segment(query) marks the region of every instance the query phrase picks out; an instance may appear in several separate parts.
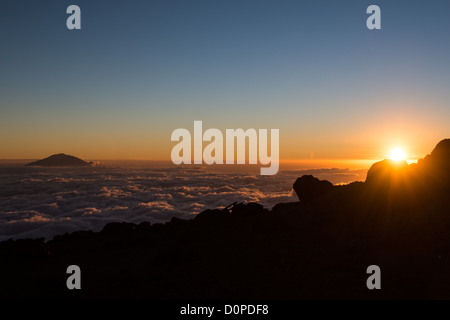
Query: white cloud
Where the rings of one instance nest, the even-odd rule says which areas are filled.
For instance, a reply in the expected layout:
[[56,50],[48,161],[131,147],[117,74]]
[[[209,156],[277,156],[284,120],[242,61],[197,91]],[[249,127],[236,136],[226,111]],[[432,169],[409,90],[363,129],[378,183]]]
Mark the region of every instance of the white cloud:
[[346,183],[357,180],[364,181],[366,172],[362,170],[354,171],[346,169],[329,169],[302,171],[289,171],[281,172],[274,176],[261,176],[256,173],[223,173],[197,169],[186,169],[176,168],[151,170],[147,169],[95,168],[72,169],[68,168],[27,168],[0,169],[0,241],[11,238],[42,237],[49,239],[58,234],[80,230],[100,231],[108,222],[119,221],[138,222],[147,221],[154,223],[169,221],[172,217],[191,218],[203,210],[227,206],[234,202],[258,202],[269,208],[280,202],[298,201],[291,187],[295,179],[305,174],[312,174],[321,179],[326,179],[336,184]]

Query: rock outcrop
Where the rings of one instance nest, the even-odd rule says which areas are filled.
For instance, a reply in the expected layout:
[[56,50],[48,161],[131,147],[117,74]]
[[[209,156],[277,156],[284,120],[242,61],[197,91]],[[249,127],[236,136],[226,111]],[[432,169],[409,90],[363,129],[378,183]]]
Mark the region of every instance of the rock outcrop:
[[311,175],[304,175],[296,180],[294,184],[293,183],[293,188],[297,195],[300,201],[308,201],[314,199],[327,193],[333,190],[333,184],[326,180],[320,180],[316,178]]
[[[235,203],[225,208],[204,211],[191,220],[172,219],[170,223],[110,223],[101,232],[83,231],[57,236],[46,243],[44,239],[10,240],[0,243],[0,274],[5,275],[2,280],[0,298],[98,299],[113,298],[200,300],[211,299],[291,299],[448,299],[450,284],[450,216],[449,187],[450,141],[444,139],[425,159],[414,165],[386,160],[374,164],[370,170],[366,182],[357,182],[343,186],[334,186],[311,176],[303,176],[293,185],[301,201],[276,205],[271,211],[256,203]],[[80,265],[83,275],[83,290],[66,290],[66,267],[72,264]],[[383,290],[368,290],[366,284],[368,276],[366,270],[369,265],[378,265],[382,268]]]

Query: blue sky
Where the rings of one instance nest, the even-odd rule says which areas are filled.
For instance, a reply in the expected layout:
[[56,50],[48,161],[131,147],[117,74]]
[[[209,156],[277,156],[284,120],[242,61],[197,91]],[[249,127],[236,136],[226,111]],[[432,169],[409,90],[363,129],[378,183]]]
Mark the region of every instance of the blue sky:
[[[169,159],[171,146],[170,133],[178,127],[192,128],[193,120],[204,120],[204,126],[220,128],[280,128],[281,158],[298,159],[311,157],[334,158],[378,157],[395,144],[400,144],[413,156],[421,156],[447,135],[450,116],[450,74],[449,1],[443,1],[233,1],[195,1],[41,1],[3,0],[0,4],[0,135],[0,158],[36,158],[59,152],[72,153],[86,158]],[[82,30],[67,30],[65,9],[72,4],[80,5],[82,16]],[[366,29],[366,9],[371,3],[381,7],[382,30]]]

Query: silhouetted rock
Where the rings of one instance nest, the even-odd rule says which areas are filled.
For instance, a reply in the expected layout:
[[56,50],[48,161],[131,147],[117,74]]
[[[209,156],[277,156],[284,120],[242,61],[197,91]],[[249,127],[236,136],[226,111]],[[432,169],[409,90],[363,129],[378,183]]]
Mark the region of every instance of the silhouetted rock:
[[423,160],[419,160],[417,164],[418,169],[421,176],[426,177],[436,183],[443,185],[450,185],[450,139],[444,139],[438,143],[431,153],[432,154],[427,155]]
[[282,213],[288,211],[294,211],[302,206],[300,202],[289,202],[287,203],[279,203],[274,206],[271,211],[271,213],[277,214],[278,213]]
[[433,150],[431,154],[431,158],[448,163],[450,163],[450,139],[444,139],[439,142]]
[[93,162],[86,162],[76,157],[62,153],[58,154],[56,154],[48,157],[44,159],[33,162],[26,164],[26,166],[61,166],[82,167],[91,166]]
[[177,227],[185,225],[187,222],[188,224],[188,220],[181,219],[176,217],[173,217],[170,221],[169,223],[171,227]]
[[372,165],[367,174],[366,183],[369,184],[377,184],[381,186],[385,187],[392,184],[398,184],[403,182],[406,174],[406,168],[409,166],[405,160],[400,160],[396,161],[394,160],[386,159],[375,163]]
[[107,224],[106,224],[104,228],[102,229],[101,233],[106,234],[119,236],[125,233],[127,233],[131,232],[135,230],[137,226],[136,225],[132,223],[120,222],[112,222]]
[[446,139],[439,142],[430,154],[423,159],[421,159],[415,164],[408,165],[406,161],[383,160],[372,165],[368,172],[365,183],[368,193],[376,194],[379,196],[395,196],[397,203],[410,201],[417,204],[417,202],[428,203],[443,200],[442,194],[450,191],[450,139]]
[[195,220],[196,222],[205,223],[211,223],[213,224],[222,222],[228,215],[229,217],[229,213],[228,209],[208,209],[201,212],[196,215]]
[[241,203],[236,204],[232,206],[230,211],[232,216],[240,217],[258,215],[263,214],[268,212],[268,210],[264,209],[262,205],[254,202],[251,202],[247,204]]
[[305,175],[296,180],[293,186],[294,191],[295,191],[300,201],[308,201],[314,199],[327,193],[333,190],[333,184],[328,181],[324,180],[320,180],[316,178],[311,175]]
[[[295,181],[294,188],[301,202],[279,203],[270,211],[255,203],[235,203],[223,209],[204,210],[189,222],[174,218],[168,223],[110,223],[100,232],[78,232],[56,237],[52,240],[8,240],[0,243],[0,274],[4,275],[1,285],[0,297],[11,299],[18,298],[77,298],[92,299],[119,298],[192,300],[199,299],[448,299],[450,283],[450,244],[449,185],[450,143],[447,139],[440,142],[429,156],[414,165],[386,160],[375,163],[369,170],[366,182],[356,182],[342,186],[333,186],[329,181],[321,181],[311,176],[303,176]],[[66,267],[75,263],[82,268],[84,289],[75,293],[66,287]],[[382,268],[383,290],[367,290],[367,266],[375,264]]]

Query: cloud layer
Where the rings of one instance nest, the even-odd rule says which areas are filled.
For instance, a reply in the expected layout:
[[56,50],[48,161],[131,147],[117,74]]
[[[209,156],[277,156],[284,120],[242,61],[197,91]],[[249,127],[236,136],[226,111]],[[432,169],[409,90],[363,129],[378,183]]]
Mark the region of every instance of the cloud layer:
[[256,173],[228,173],[199,169],[174,168],[162,169],[92,168],[17,168],[0,168],[0,241],[8,239],[43,237],[50,240],[54,235],[81,230],[100,231],[106,223],[117,221],[124,221],[136,223],[147,221],[154,223],[168,221],[173,217],[189,219],[205,209],[223,207],[235,202],[258,202],[269,208],[280,202],[298,201],[292,190],[293,181],[304,174],[312,174],[321,179],[326,179],[336,184],[365,179],[366,170],[331,169],[292,171],[283,171],[274,176],[261,176]]

